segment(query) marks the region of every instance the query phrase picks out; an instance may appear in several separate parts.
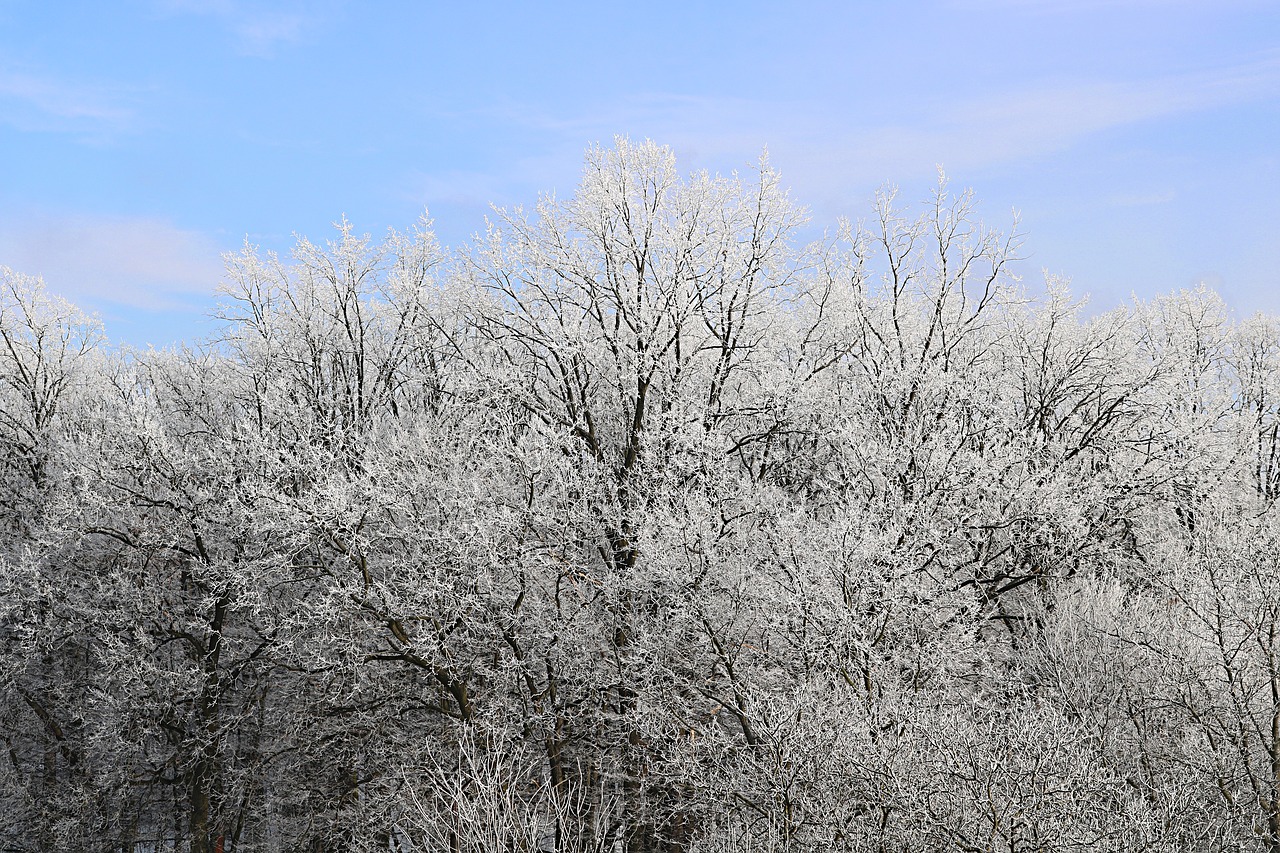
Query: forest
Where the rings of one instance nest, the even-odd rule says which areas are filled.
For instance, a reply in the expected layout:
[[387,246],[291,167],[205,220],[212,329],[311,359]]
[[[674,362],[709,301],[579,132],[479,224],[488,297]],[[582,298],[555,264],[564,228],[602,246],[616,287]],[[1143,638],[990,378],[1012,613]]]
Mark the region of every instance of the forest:
[[203,343],[147,351],[109,344],[101,323],[22,273],[0,268],[0,844],[6,853],[57,851],[572,853],[1280,851],[1280,317],[1239,317],[1204,287],[1095,312],[1054,277],[1032,287],[1015,275],[1023,236],[983,225],[972,195],[941,184],[921,206],[882,191],[862,221],[836,223],[822,237],[766,161],[741,175],[682,174],[668,148],[624,140],[588,150],[576,193],[494,213],[487,228],[457,250],[439,245],[428,221],[375,240],[343,220],[327,243],[300,238],[288,257],[250,247],[227,258],[218,334]]

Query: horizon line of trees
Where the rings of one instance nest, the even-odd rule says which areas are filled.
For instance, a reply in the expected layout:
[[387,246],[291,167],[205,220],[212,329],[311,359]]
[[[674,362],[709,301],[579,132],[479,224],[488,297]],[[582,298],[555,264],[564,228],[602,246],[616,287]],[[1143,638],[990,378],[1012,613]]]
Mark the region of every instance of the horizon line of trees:
[[1061,280],[1030,293],[1010,272],[1021,239],[980,225],[971,195],[940,187],[918,212],[881,193],[869,218],[808,245],[797,238],[806,218],[765,161],[751,176],[679,175],[670,149],[623,140],[589,151],[576,195],[498,214],[485,235],[447,254],[424,222],[377,242],[343,222],[329,244],[300,240],[288,259],[250,247],[228,259],[221,334],[203,345],[145,352],[108,347],[99,323],[22,274],[0,268],[0,851],[274,851],[278,850],[482,853],[780,853],[784,851],[1280,851],[1280,318],[1236,318],[1203,287],[1087,317]]

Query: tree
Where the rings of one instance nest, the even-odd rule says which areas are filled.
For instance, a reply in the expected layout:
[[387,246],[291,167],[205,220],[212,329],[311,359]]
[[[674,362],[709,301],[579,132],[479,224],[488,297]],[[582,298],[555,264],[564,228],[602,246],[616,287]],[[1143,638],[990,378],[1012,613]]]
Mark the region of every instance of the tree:
[[300,239],[287,257],[249,247],[228,259],[222,332],[204,345],[147,353],[104,347],[98,325],[27,278],[4,271],[0,315],[0,834],[14,850],[521,851],[668,853],[774,851],[1280,850],[1275,482],[1277,330],[1269,317],[1239,321],[1204,288],[1092,315],[1060,279],[1032,289],[1015,276],[1021,235],[983,226],[972,195],[940,185],[917,213],[884,191],[868,220],[802,245],[807,220],[765,159],[743,176],[681,175],[668,148],[625,140],[590,150],[575,194],[496,214],[485,234],[455,253],[438,246],[427,221],[376,241],[342,221],[331,243]]
[[2,779],[8,826],[42,827],[33,837],[44,850],[64,839],[74,839],[86,810],[77,801],[76,791],[92,790],[98,765],[84,726],[86,695],[85,643],[64,621],[67,614],[59,602],[60,586],[83,586],[83,580],[65,575],[59,509],[75,496],[68,472],[75,467],[70,438],[81,428],[102,363],[98,355],[102,337],[100,324],[67,302],[47,293],[42,281],[0,267],[0,633],[4,649],[0,662],[0,728],[9,756]]

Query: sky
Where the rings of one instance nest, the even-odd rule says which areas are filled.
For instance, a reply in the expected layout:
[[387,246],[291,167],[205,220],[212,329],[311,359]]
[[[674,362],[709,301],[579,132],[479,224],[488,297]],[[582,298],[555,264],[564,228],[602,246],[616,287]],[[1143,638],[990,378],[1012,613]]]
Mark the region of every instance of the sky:
[[287,253],[298,234],[322,241],[344,215],[360,233],[409,228],[427,210],[443,243],[456,247],[484,228],[492,207],[533,206],[541,193],[572,194],[586,147],[621,135],[671,145],[684,172],[746,170],[764,150],[817,228],[868,215],[877,188],[893,184],[907,203],[925,200],[942,166],[953,187],[974,189],[984,222],[1005,229],[1019,211],[1028,285],[1047,272],[1065,277],[1099,309],[1208,282],[1239,313],[1280,313],[1280,4],[1272,0],[930,0],[886,2],[602,2],[487,3],[314,0],[121,0],[114,2],[0,0],[0,265],[44,278],[49,289],[100,315],[111,339],[141,346],[193,341],[213,333],[223,253],[251,245]]

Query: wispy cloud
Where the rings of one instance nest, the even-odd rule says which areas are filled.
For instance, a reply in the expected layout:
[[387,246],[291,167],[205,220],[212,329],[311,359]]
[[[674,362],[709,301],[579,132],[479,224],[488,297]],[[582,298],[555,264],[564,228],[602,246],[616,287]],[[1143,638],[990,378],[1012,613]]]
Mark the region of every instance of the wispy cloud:
[[24,131],[61,131],[91,133],[120,130],[128,126],[134,117],[134,111],[127,105],[124,90],[96,84],[75,83],[23,70],[0,69],[0,121]]
[[19,220],[0,221],[0,264],[25,273],[42,276],[51,290],[92,309],[115,305],[154,310],[184,309],[212,294],[222,275],[219,246],[201,232],[181,229],[162,219],[127,217],[37,215]]
[[[1017,12],[1040,14],[1068,14],[1148,10],[1152,11],[1181,9],[1198,10],[1206,8],[1205,0],[945,0],[945,6],[966,11]],[[1272,0],[1215,0],[1213,7],[1219,9],[1234,7],[1261,7],[1269,4]]]
[[1166,205],[1174,201],[1177,195],[1173,189],[1160,192],[1129,194],[1121,194],[1113,196],[1108,200],[1111,205],[1117,207],[1142,207]]
[[1268,57],[1244,65],[1148,80],[1059,83],[1008,91],[984,98],[958,102],[937,111],[935,120],[911,127],[889,127],[850,132],[842,141],[844,149],[862,160],[892,164],[933,160],[968,169],[1064,151],[1092,136],[1113,129],[1219,107],[1275,97],[1280,90],[1280,58]]
[[246,52],[261,56],[269,55],[277,43],[298,41],[306,29],[309,20],[300,14],[279,12],[253,15],[239,20],[236,26],[236,31]]
[[462,170],[450,170],[433,173],[414,171],[406,175],[406,187],[401,196],[416,203],[422,203],[433,206],[438,204],[485,208],[491,203],[502,203],[511,190],[510,186],[496,175],[480,171]]
[[244,0],[156,0],[156,6],[163,15],[195,15],[210,18],[218,22],[236,37],[240,51],[248,55],[271,58],[279,45],[297,42],[303,39],[310,30],[326,17],[331,4],[311,2],[248,2]]
[[787,128],[788,138],[802,132],[806,117],[795,105],[734,98],[662,93],[645,93],[617,98],[579,114],[561,114],[524,104],[496,104],[435,111],[441,121],[478,123],[502,137],[519,139],[522,145],[502,158],[503,169],[492,173],[475,170],[444,170],[437,172],[415,172],[409,178],[415,193],[421,192],[428,199],[473,203],[482,197],[487,201],[510,196],[513,190],[520,193],[558,190],[562,195],[574,187],[555,184],[565,178],[564,164],[580,161],[585,145],[599,143],[607,146],[619,134],[636,139],[649,138],[674,148],[684,169],[728,162],[746,167],[755,161],[764,146],[780,139],[779,128]]
[[[898,124],[866,125],[828,103],[784,102],[656,94],[619,99],[593,112],[565,116],[516,106],[471,113],[480,120],[520,128],[522,138],[542,139],[541,151],[514,164],[494,183],[520,186],[532,172],[557,171],[542,161],[555,158],[563,175],[564,157],[579,157],[585,141],[607,142],[619,132],[672,144],[686,165],[750,163],[766,144],[800,196],[820,205],[888,179],[928,174],[941,162],[954,174],[970,176],[990,168],[1062,153],[1108,131],[1227,106],[1274,100],[1280,92],[1280,54],[1272,53],[1227,66],[1143,79],[1057,79],[1013,87],[985,96],[923,103],[914,112],[914,117]],[[421,178],[422,185],[438,191],[456,184],[456,174]]]

